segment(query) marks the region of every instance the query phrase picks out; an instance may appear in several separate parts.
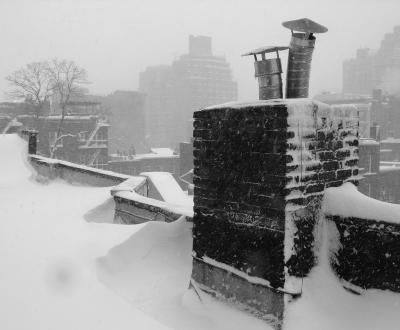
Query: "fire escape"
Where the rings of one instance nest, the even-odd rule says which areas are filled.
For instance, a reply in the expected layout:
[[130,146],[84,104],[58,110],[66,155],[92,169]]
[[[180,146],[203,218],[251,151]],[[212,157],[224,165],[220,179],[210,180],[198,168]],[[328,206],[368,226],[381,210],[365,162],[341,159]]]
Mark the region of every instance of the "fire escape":
[[84,149],[88,150],[89,156],[86,161],[86,165],[91,166],[98,167],[96,161],[103,150],[108,148],[108,141],[106,137],[101,134],[101,129],[110,125],[103,121],[98,121],[95,127],[86,140],[84,140],[84,144],[80,146],[80,149]]

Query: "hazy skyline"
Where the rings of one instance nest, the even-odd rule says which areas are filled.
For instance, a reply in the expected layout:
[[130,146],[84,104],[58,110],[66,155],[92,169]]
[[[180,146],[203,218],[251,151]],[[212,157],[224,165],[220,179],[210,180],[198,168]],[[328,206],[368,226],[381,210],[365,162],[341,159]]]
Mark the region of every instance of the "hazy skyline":
[[[243,1],[201,0],[142,1],[106,0],[38,0],[24,1],[0,0],[0,38],[2,50],[0,57],[0,98],[4,100],[7,87],[4,77],[27,63],[57,57],[72,60],[89,71],[90,93],[107,94],[119,89],[135,91],[138,87],[139,73],[149,65],[169,64],[181,54],[188,53],[188,35],[205,35],[213,37],[213,52],[217,55],[225,55],[232,68],[234,79],[238,81],[239,99],[257,99],[257,85],[253,75],[253,59],[239,56],[250,49],[271,44],[288,45],[291,33],[280,25],[283,21],[305,17],[310,18],[328,27],[328,33],[317,36],[311,75],[311,95],[324,90],[341,90],[342,60],[355,56],[356,49],[361,47],[378,48],[384,34],[392,31],[394,26],[400,24],[400,2],[396,0],[351,0],[343,1],[291,0],[271,1],[251,0]],[[286,52],[281,56],[286,58]]]

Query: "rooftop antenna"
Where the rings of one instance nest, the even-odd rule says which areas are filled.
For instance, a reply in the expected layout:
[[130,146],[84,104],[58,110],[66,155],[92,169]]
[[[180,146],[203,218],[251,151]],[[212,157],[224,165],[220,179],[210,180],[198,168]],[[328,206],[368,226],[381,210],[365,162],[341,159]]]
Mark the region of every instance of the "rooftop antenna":
[[292,35],[290,44],[288,61],[286,85],[286,98],[307,98],[309,91],[309,83],[312,55],[314,48],[316,39],[314,34],[328,32],[327,28],[307,18],[306,18],[296,20],[283,22],[282,25],[291,30]]
[[[290,48],[286,46],[265,46],[267,47],[262,47],[244,54],[241,56],[248,56],[253,55],[255,62],[254,61],[255,71],[255,77],[258,78],[259,88],[259,99],[261,100],[283,98],[282,81],[282,76],[281,78],[282,71],[281,60],[279,56],[279,52]],[[276,52],[276,58],[267,59],[265,54]]]

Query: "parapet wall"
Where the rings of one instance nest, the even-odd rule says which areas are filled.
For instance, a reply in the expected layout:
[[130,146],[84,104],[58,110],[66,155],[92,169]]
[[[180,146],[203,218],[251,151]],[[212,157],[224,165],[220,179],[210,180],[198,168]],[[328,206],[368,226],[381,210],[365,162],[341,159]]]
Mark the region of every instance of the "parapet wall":
[[344,285],[354,290],[358,287],[362,289],[379,289],[400,292],[400,205],[381,202],[366,196],[356,191],[355,187],[346,186],[328,191],[326,197],[326,220],[334,226],[328,226],[331,247],[331,264],[338,277],[344,281]]
[[124,195],[118,194],[114,196],[115,205],[115,213],[114,222],[124,224],[137,224],[151,221],[172,222],[178,220],[182,215],[186,216],[189,222],[193,214],[188,214],[179,210],[173,210],[169,204],[152,199],[144,197],[132,192],[128,195]]
[[30,163],[37,172],[40,177],[50,180],[59,178],[73,184],[85,185],[99,187],[114,187],[111,191],[115,202],[115,206],[114,223],[127,224],[136,224],[151,221],[161,221],[169,222],[174,221],[183,215],[187,216],[188,221],[191,221],[192,214],[190,210],[175,208],[169,204],[146,196],[153,196],[147,181],[147,177],[134,177],[110,171],[106,171],[68,162],[35,155],[28,155]]
[[48,179],[60,178],[70,183],[101,187],[114,186],[121,183],[131,177],[130,176],[121,174],[72,163],[65,161],[34,155],[29,155],[30,164],[34,167],[38,174]]

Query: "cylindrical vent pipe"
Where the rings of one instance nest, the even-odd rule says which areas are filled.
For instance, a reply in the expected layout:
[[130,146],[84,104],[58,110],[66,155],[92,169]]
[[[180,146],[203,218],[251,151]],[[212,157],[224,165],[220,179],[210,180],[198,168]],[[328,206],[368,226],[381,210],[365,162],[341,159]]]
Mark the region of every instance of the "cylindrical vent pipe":
[[255,76],[258,80],[259,86],[259,99],[262,100],[270,99],[283,98],[282,77],[281,78],[282,71],[281,62],[280,58],[276,58],[272,59],[268,59],[260,61],[256,61],[254,64],[255,68]]
[[305,39],[305,33],[293,33],[289,49],[286,84],[286,98],[307,98],[309,91],[309,83],[311,64],[315,41],[315,36],[310,39]]
[[[292,32],[292,36],[289,49],[289,53],[287,70],[286,89],[286,98],[307,98],[309,93],[309,84],[312,56],[315,44],[315,38],[314,33],[323,33],[327,31],[327,28],[311,20],[305,18],[303,19],[295,20],[282,23],[284,27],[289,28]],[[298,31],[300,32],[293,33],[293,31]]]
[[[258,80],[259,88],[259,99],[262,100],[272,99],[283,98],[282,75],[281,77],[282,71],[281,61],[279,57],[279,50],[284,50],[289,48],[287,47],[267,46],[269,47],[264,47],[245,54],[242,56],[253,55],[255,60],[254,64],[255,70],[255,76]],[[272,52],[276,52],[277,57],[275,58],[266,59],[265,54]],[[257,55],[261,55],[261,59],[257,58]]]

